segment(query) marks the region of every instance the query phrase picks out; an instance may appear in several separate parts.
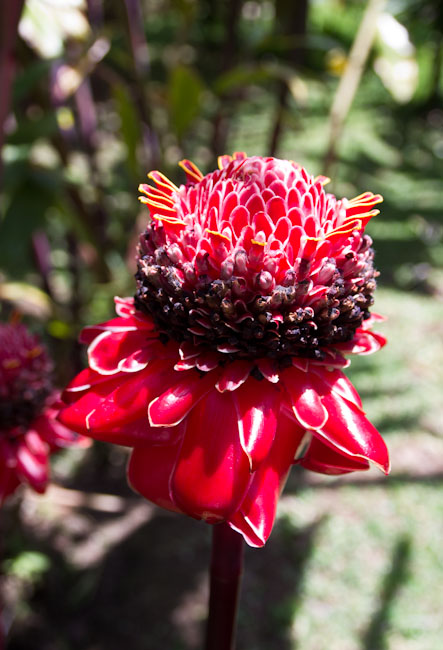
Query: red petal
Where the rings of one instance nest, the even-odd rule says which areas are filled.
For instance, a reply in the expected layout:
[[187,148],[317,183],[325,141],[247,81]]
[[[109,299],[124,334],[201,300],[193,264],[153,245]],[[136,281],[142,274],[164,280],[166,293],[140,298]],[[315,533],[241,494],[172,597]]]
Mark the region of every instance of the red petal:
[[244,499],[238,512],[229,518],[229,525],[242,534],[249,546],[259,547],[264,545],[270,534],[274,523],[278,500],[296,451],[304,432],[286,417],[280,415],[279,424],[273,445],[268,456],[255,473],[250,487]]
[[[366,319],[362,322],[361,329],[366,330],[370,328],[377,322],[383,322],[387,320],[388,319],[384,316],[380,314],[373,312],[371,312],[370,317]],[[359,328],[357,331],[361,330]]]
[[256,233],[261,231],[265,233],[266,241],[274,230],[274,225],[270,217],[264,212],[257,212],[252,219],[252,225]]
[[48,444],[45,443],[41,437],[38,432],[33,429],[29,429],[26,433],[24,437],[25,442],[28,449],[33,455],[41,459],[45,459],[49,452]]
[[124,377],[123,372],[112,376],[106,375],[102,375],[94,371],[89,368],[85,368],[73,379],[62,394],[62,399],[64,403],[69,404],[79,399],[79,397],[91,388],[100,384],[104,384],[112,381],[118,378]]
[[340,370],[336,369],[332,370],[321,366],[312,366],[310,370],[320,377],[322,381],[326,384],[327,388],[325,392],[332,391],[346,399],[362,411],[362,403],[359,395],[349,379]]
[[179,372],[185,371],[188,370],[195,368],[197,360],[197,357],[194,357],[194,358],[177,362],[174,366],[174,369]]
[[328,411],[329,417],[325,425],[314,433],[340,451],[351,456],[368,460],[380,467],[385,473],[389,473],[390,465],[388,451],[384,441],[376,429],[367,419],[362,412],[345,400],[332,393],[323,397],[323,402]]
[[212,523],[230,517],[242,501],[250,480],[249,465],[248,459],[241,446],[238,431],[237,420],[231,394],[219,394],[215,389],[193,409],[187,420],[187,429],[171,484],[173,499],[183,511],[192,516],[204,519]]
[[371,354],[377,351],[386,344],[387,340],[384,336],[375,332],[357,329],[354,338],[349,343],[342,343],[334,346],[339,350],[348,354],[357,354],[366,355]]
[[331,350],[322,349],[325,356],[322,360],[309,360],[309,366],[317,366],[329,368],[338,368],[336,369],[347,368],[351,363],[351,361],[340,354],[336,350],[333,354]]
[[269,358],[263,358],[265,359],[260,359],[256,362],[258,368],[262,374],[269,382],[274,383],[278,383],[279,379],[279,374],[277,368],[277,364]]
[[185,341],[179,345],[179,353],[180,359],[185,360],[198,356],[200,354],[201,348],[195,346],[188,341]]
[[243,206],[239,205],[232,211],[230,220],[236,237],[239,237],[243,228],[249,223],[249,213],[247,209]]
[[176,377],[176,372],[162,361],[151,363],[146,370],[131,376],[128,380],[121,381],[119,386],[98,405],[94,409],[87,417],[87,425],[89,430],[112,430],[136,419],[145,414],[149,403],[155,396],[164,391],[165,386],[169,385]]
[[16,455],[17,461],[17,471],[30,485],[33,489],[40,493],[44,492],[49,478],[49,471],[47,454],[43,453],[36,454],[29,447],[25,438],[18,446]]
[[219,380],[216,385],[217,390],[221,392],[230,391],[234,391],[248,379],[253,364],[249,361],[241,361],[236,361],[227,364],[223,370]]
[[220,359],[220,355],[213,351],[207,351],[209,352],[204,352],[199,355],[196,361],[196,367],[200,370],[204,372],[209,372],[213,370],[218,366]]
[[[94,339],[88,349],[88,357],[90,368],[101,374],[114,374],[120,371],[121,365],[127,358],[144,349],[148,343],[145,331],[132,331],[130,332],[104,332]],[[142,367],[146,366],[147,362],[146,360]]]
[[[21,481],[17,475],[16,466],[15,452],[13,452],[8,441],[0,439],[0,505],[2,505],[8,496],[14,492],[20,484]],[[13,454],[14,460],[10,459]]]
[[40,437],[47,442],[51,449],[64,448],[73,446],[77,446],[83,448],[88,447],[92,442],[86,438],[79,436],[55,419],[59,411],[56,411],[52,414],[47,412],[36,419],[33,423],[33,427]]
[[359,459],[340,453],[313,436],[310,444],[304,456],[296,462],[306,469],[319,473],[335,475],[343,474],[355,471],[367,470],[369,466],[368,460]]
[[174,426],[183,420],[189,412],[201,398],[213,388],[219,376],[219,371],[207,373],[202,377],[196,372],[192,370],[185,373],[186,376],[174,384],[149,404],[148,413],[151,426]]
[[148,445],[158,445],[175,444],[182,434],[181,426],[171,427],[150,427],[146,413],[143,417],[134,421],[125,423],[113,429],[106,429],[106,431],[99,431],[95,429],[87,433],[91,438],[109,443],[130,447],[138,447]]
[[274,233],[275,238],[283,244],[285,243],[289,236],[292,225],[290,220],[284,216],[277,221],[276,226]]
[[280,196],[275,196],[267,202],[266,206],[266,210],[275,225],[279,219],[286,216],[287,210],[285,202]]
[[280,408],[280,393],[266,382],[251,378],[232,394],[238,418],[238,426],[241,444],[250,461],[251,471],[255,471],[267,455],[274,439],[277,423],[277,418]]
[[143,330],[147,335],[155,329],[154,322],[150,319],[141,314],[141,316],[118,317],[102,323],[91,326],[85,327],[80,334],[79,339],[80,343],[88,344],[92,342],[95,338],[104,332],[111,332],[118,333]]
[[179,444],[173,445],[137,447],[132,452],[127,472],[128,480],[133,489],[149,500],[161,507],[171,511],[180,512],[178,508],[173,502],[170,496],[169,482],[175,465],[179,448]]
[[[58,419],[63,425],[76,432],[89,432],[86,423],[86,419],[90,412],[96,408],[110,395],[120,386],[125,377],[122,373],[110,377],[96,374],[103,380],[95,383],[80,393],[71,393],[70,398],[66,400],[68,404],[66,408],[60,411]],[[129,382],[133,378],[128,378]]]
[[326,409],[322,403],[320,396],[324,389],[316,376],[311,373],[305,373],[293,367],[285,369],[281,376],[287,391],[290,397],[294,413],[300,425],[308,429],[318,429],[324,426],[328,418],[328,414]]
[[127,317],[135,313],[134,300],[132,297],[121,297],[115,296],[114,300],[116,312],[119,316],[123,317]]
[[118,364],[118,370],[126,373],[137,372],[144,369],[153,358],[157,358],[155,352],[156,345],[155,344],[147,345],[142,349],[137,349],[134,353],[123,359]]
[[250,212],[251,217],[258,212],[264,212],[265,208],[265,205],[263,200],[259,194],[253,194],[246,204],[246,209]]
[[80,397],[78,401],[73,403],[60,413],[59,420],[66,426],[72,430],[92,435],[94,430],[98,432],[111,431],[141,417],[145,414],[149,403],[154,397],[162,393],[167,385],[173,382],[177,375],[168,362],[162,361],[154,361],[143,371],[133,374],[123,374],[109,378],[108,382],[98,383],[94,385]]
[[309,359],[299,358],[294,357],[293,359],[292,357],[292,365],[297,368],[303,372],[307,372],[310,368],[310,361]]
[[3,465],[0,459],[0,505],[4,505],[3,504],[7,497],[11,495],[17,488],[20,485],[20,481],[16,474],[15,468],[11,468]]

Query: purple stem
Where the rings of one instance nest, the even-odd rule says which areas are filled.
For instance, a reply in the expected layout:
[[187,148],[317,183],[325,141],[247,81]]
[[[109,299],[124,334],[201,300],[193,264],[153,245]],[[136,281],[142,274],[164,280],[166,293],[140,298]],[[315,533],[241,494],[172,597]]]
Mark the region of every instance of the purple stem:
[[206,650],[234,650],[235,638],[235,631],[239,591],[243,566],[243,550],[244,544],[242,536],[233,530],[226,523],[214,524],[210,576],[210,588],[209,611],[206,636]]
[[143,28],[143,12],[139,0],[125,0],[127,15],[128,19],[129,35],[135,68],[137,74],[141,79],[146,78],[149,72],[150,65],[148,48]]
[[88,152],[91,153],[94,151],[94,138],[97,131],[97,122],[98,124],[97,114],[92,93],[90,79],[86,77],[77,90],[74,96],[79,119],[79,123],[80,133],[84,144]]
[[36,230],[32,235],[32,247],[36,264],[41,276],[44,288],[46,292],[52,299],[54,298],[51,286],[50,274],[52,269],[51,258],[51,250],[48,238],[44,230]]
[[[290,35],[293,40],[294,46],[290,57],[290,61],[296,69],[300,67],[304,60],[306,43],[305,45],[307,22],[307,18],[309,6],[309,0],[301,0],[295,2],[287,1],[280,3],[280,9],[282,13],[280,17],[280,22],[282,25],[282,34]],[[277,154],[284,124],[284,118],[287,111],[290,95],[288,83],[285,81],[280,84],[275,118],[271,133],[269,148],[269,155],[274,156]]]
[[96,30],[101,29],[103,25],[104,19],[103,5],[102,0],[87,0],[88,15],[91,26]]
[[[4,140],[4,127],[10,108],[12,83],[15,75],[15,59],[14,52],[18,26],[24,2],[24,0],[11,0],[8,2],[1,2],[0,5],[0,153],[2,149]],[[0,181],[2,170],[2,161],[0,157]]]
[[152,122],[152,118],[149,105],[146,99],[145,90],[147,84],[150,68],[149,50],[144,31],[143,24],[144,17],[140,0],[125,0],[127,19],[128,33],[135,75],[135,84],[131,88],[141,119],[141,126],[145,148],[145,153],[147,150],[149,159],[144,162],[148,167],[152,168],[157,166],[160,156],[159,142]]

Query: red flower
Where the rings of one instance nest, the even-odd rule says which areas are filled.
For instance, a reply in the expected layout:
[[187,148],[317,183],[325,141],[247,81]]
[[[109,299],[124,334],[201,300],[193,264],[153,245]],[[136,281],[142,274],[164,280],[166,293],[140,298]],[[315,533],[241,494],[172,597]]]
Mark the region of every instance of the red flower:
[[0,324],[0,504],[22,483],[28,483],[36,492],[43,493],[49,480],[49,455],[59,448],[74,445],[87,445],[89,441],[76,435],[56,420],[60,405],[57,393],[54,393],[51,380],[52,365],[46,351],[37,338],[29,333],[24,326],[18,323]]
[[139,242],[136,298],[116,298],[117,318],[83,330],[82,341],[89,344],[89,367],[77,376],[64,394],[69,405],[61,414],[62,423],[91,437],[133,447],[127,476],[135,490],[162,507],[214,523],[225,520],[253,546],[262,546],[272,530],[277,501],[288,472],[294,462],[317,472],[336,474],[369,468],[369,460],[388,473],[388,453],[381,436],[365,417],[359,396],[341,369],[348,365],[345,353],[369,354],[384,345],[385,339],[369,329],[381,317],[369,314],[376,277],[370,238],[363,234],[366,222],[379,212],[372,207],[382,199],[368,192],[350,201],[324,193],[325,177],[313,178],[294,162],[236,154],[220,157],[220,169],[204,177],[190,161],[182,161],[188,184],[177,187],[157,171],[148,175],[157,186],[141,185],[142,201],[149,206],[152,219]]

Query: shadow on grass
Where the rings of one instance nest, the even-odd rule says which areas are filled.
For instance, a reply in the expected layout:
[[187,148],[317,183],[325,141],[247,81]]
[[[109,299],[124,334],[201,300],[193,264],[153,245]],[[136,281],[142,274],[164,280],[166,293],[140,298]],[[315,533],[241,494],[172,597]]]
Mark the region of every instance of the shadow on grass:
[[335,478],[329,482],[325,481],[314,482],[309,480],[310,472],[299,467],[295,467],[292,469],[285,488],[285,494],[299,494],[305,489],[313,490],[318,489],[325,490],[338,490],[344,488],[351,488],[356,487],[370,489],[380,487],[388,489],[413,484],[431,485],[437,483],[443,483],[443,471],[437,471],[417,474],[405,473],[400,473],[393,475],[386,476],[382,473],[368,477],[362,474],[360,479],[358,474],[353,474],[353,479],[348,476]]
[[391,566],[384,579],[381,587],[379,607],[375,612],[365,632],[362,637],[362,650],[387,650],[388,647],[387,634],[389,630],[389,621],[391,609],[400,588],[407,581],[411,554],[411,539],[407,536],[399,538],[393,550]]
[[[41,650],[147,650],[162,648],[184,650],[190,647],[182,638],[179,627],[173,623],[172,618],[184,595],[198,589],[198,584],[209,560],[210,528],[183,517],[174,517],[160,512],[153,519],[142,525],[119,544],[104,554],[100,562],[87,570],[70,566],[62,554],[54,558],[54,540],[48,537],[46,547],[39,549],[51,557],[51,566],[44,583],[40,585],[27,605],[30,609],[29,616],[11,631],[9,650],[27,650],[37,647]],[[91,532],[105,516],[101,512],[96,522],[91,520]]]
[[260,550],[247,549],[245,560],[245,572],[239,619],[238,650],[268,650],[273,647],[282,650],[294,650],[297,644],[292,635],[292,625],[301,600],[304,573],[316,541],[316,535],[325,518],[320,519],[302,530],[295,528],[288,519],[283,518],[277,524],[267,545]]
[[[24,528],[22,546],[41,553],[50,559],[49,568],[41,581],[23,595],[20,606],[21,612],[10,630],[8,650],[121,650],[126,647],[130,650],[196,650],[202,647],[207,604],[207,571],[210,555],[211,528],[205,524],[157,510],[154,517],[140,526],[110,550],[103,549],[101,560],[87,568],[74,567],[65,554],[56,550],[58,532],[41,537],[30,525]],[[290,637],[290,628],[299,597],[301,580],[306,562],[312,550],[316,531],[321,522],[303,530],[295,529],[284,519],[277,524],[269,543],[263,550],[247,549],[244,581],[240,607],[238,650],[254,647],[258,650],[276,647],[286,650],[294,647]],[[105,516],[116,522],[118,515],[89,510],[87,514],[92,535]]]
[[423,413],[420,409],[416,409],[415,412],[403,414],[400,413],[396,414],[386,415],[381,418],[374,419],[373,422],[384,437],[388,435],[392,432],[397,432],[401,431],[404,435],[410,432],[415,432],[423,429],[422,421]]

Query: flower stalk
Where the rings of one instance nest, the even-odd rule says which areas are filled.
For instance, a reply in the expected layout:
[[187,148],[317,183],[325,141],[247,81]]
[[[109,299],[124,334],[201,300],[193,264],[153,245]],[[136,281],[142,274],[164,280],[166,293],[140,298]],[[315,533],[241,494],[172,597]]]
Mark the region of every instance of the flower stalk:
[[3,558],[3,540],[5,539],[4,532],[4,522],[3,517],[0,517],[0,650],[4,650],[5,646],[5,638],[4,611],[3,589],[4,585],[3,583],[4,579],[2,568]]
[[228,524],[222,523],[214,526],[213,531],[212,553],[210,575],[210,588],[209,611],[206,635],[206,650],[234,650],[235,644],[235,633],[238,602],[243,566],[243,550],[244,544],[242,536],[230,528]]

